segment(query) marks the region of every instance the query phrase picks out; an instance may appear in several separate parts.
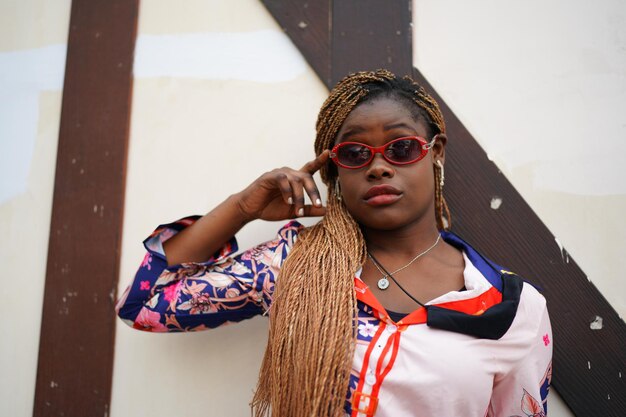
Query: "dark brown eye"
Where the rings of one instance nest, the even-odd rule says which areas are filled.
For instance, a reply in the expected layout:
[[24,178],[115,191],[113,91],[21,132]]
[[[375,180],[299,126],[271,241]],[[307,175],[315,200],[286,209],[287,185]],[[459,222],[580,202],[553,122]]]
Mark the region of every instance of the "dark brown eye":
[[389,143],[384,152],[386,157],[391,160],[397,162],[409,162],[419,157],[422,150],[422,145],[417,139],[404,139],[402,140],[397,140]]
[[347,144],[343,145],[340,145],[337,151],[337,156],[339,161],[343,164],[347,166],[359,166],[365,164],[371,157],[371,151],[366,147],[362,145],[358,144]]

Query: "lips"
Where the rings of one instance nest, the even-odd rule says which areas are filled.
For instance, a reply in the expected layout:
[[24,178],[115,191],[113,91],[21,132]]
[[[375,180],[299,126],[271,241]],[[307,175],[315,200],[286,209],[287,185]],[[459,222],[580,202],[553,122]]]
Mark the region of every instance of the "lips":
[[371,187],[363,197],[363,198],[367,204],[375,206],[392,204],[398,200],[402,197],[402,192],[394,187],[389,185],[381,185],[377,186]]

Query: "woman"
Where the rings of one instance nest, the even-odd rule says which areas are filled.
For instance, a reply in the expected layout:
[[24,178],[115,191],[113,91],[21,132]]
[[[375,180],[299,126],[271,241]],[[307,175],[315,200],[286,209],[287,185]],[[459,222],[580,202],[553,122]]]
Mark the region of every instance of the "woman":
[[[155,331],[194,331],[269,313],[270,334],[253,403],[255,415],[294,416],[543,416],[551,372],[551,331],[544,299],[534,288],[487,259],[449,231],[450,218],[443,195],[446,135],[444,122],[437,103],[412,81],[381,70],[349,75],[335,87],[321,109],[317,123],[316,158],[298,170],[283,168],[269,172],[201,218],[193,217],[160,227],[145,242],[148,253],[135,279],[118,304],[119,315],[134,328]],[[255,219],[278,220],[324,215],[319,223],[307,229],[293,220],[280,230],[276,239],[231,258],[237,250],[234,234],[246,223]],[[311,176],[318,171],[328,188],[328,204],[323,208],[320,193]],[[305,204],[305,193],[314,204]]]

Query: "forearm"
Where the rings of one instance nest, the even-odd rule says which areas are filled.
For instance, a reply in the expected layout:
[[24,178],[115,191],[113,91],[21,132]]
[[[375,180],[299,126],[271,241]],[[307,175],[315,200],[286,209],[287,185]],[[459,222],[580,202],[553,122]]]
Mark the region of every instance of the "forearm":
[[168,240],[164,244],[164,249],[167,260],[169,266],[186,262],[201,262],[205,261],[242,228],[250,220],[245,218],[238,206],[238,194],[231,196],[193,224]]

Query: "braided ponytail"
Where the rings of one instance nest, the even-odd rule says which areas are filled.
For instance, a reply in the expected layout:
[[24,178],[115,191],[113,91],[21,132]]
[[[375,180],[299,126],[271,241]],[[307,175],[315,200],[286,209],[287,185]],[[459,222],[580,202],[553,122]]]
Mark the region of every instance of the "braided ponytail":
[[[328,188],[327,212],[321,222],[301,232],[296,243],[281,269],[275,290],[271,313],[269,337],[256,392],[252,402],[253,414],[257,417],[273,415],[280,417],[333,417],[341,415],[347,391],[356,337],[356,314],[357,306],[354,288],[354,274],[364,264],[366,257],[365,241],[359,227],[337,195],[334,166],[329,164],[320,170],[322,179]],[[384,93],[416,103],[415,111],[428,122],[435,133],[445,133],[445,125],[437,103],[418,85],[408,77],[400,79],[384,69],[372,72],[361,72],[347,76],[336,85],[321,108],[316,125],[315,155],[332,148],[338,132],[348,115],[358,105]],[[444,228],[443,210],[450,216],[438,182],[436,188],[436,213],[438,228]],[[436,181],[438,172],[435,168]]]

